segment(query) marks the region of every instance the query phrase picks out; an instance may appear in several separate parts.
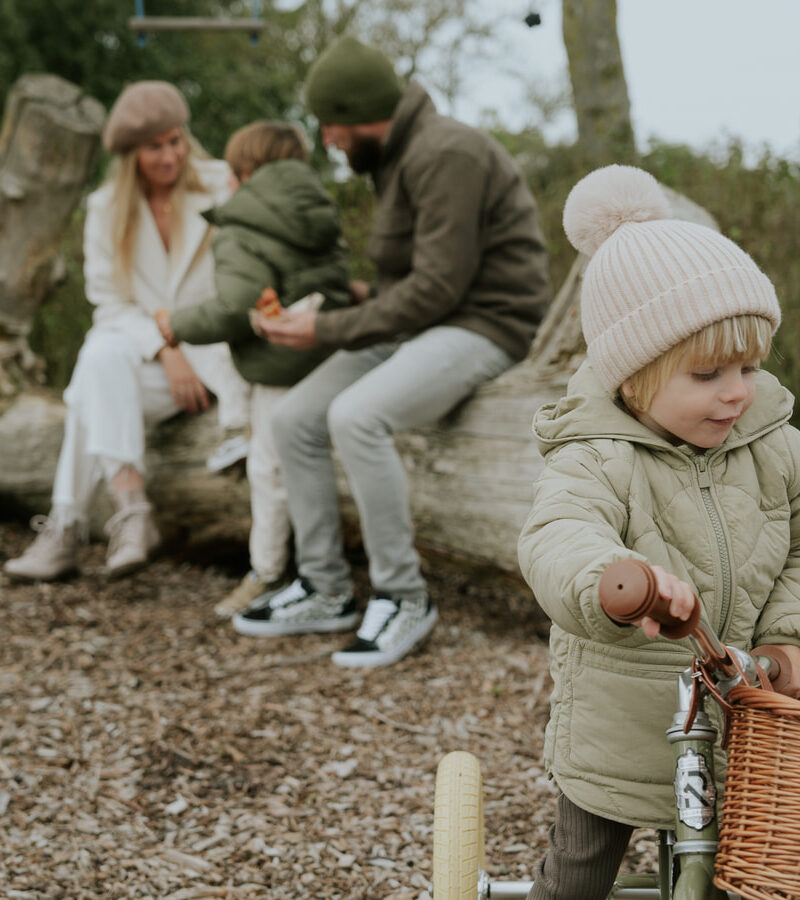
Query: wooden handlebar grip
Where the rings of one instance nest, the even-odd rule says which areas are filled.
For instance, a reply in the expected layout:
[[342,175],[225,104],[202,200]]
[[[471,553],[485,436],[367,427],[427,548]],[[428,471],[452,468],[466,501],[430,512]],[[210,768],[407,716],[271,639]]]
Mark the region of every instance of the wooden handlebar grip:
[[699,622],[701,611],[700,604],[697,600],[689,620],[676,619],[669,612],[670,601],[659,596],[655,575],[648,565],[638,560],[630,559],[612,563],[605,571],[599,582],[599,596],[602,608],[611,619],[622,624],[629,624],[647,616],[661,624],[660,634],[672,639],[682,638],[693,632]]
[[771,673],[770,681],[776,692],[800,700],[800,647],[789,645],[762,645],[751,650],[752,655],[761,655],[769,657],[775,663],[778,670],[774,677]]

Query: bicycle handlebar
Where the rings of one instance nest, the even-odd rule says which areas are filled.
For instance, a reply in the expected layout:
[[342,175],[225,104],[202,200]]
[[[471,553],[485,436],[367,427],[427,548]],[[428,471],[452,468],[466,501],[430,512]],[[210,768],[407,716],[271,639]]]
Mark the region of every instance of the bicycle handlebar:
[[629,624],[646,616],[655,620],[661,625],[661,634],[671,639],[680,639],[693,633],[699,626],[701,615],[701,607],[698,599],[694,596],[694,606],[687,621],[671,616],[669,609],[670,601],[662,598],[658,592],[655,574],[647,564],[635,559],[629,559],[610,564],[599,581],[599,595],[602,608],[611,619],[621,624]]
[[[638,560],[629,559],[613,563],[606,570],[599,581],[599,597],[602,608],[611,619],[621,624],[631,624],[646,616],[659,622],[661,634],[671,639],[690,638],[697,658],[711,671],[719,669],[724,676],[735,677],[739,670],[731,658],[731,651],[721,643],[703,615],[700,602],[695,595],[692,613],[686,621],[673,617],[669,611],[669,601],[661,597],[657,588],[656,577],[650,566]],[[778,692],[800,699],[800,647],[785,645],[764,645],[754,649],[751,654],[757,658]]]

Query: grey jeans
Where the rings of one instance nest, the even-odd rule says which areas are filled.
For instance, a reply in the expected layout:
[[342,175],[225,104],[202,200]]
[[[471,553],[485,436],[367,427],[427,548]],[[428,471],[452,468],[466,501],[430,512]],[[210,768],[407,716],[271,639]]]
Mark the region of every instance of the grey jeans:
[[338,499],[331,448],[331,442],[344,467],[358,509],[373,588],[401,598],[424,590],[409,509],[406,473],[393,441],[393,433],[437,421],[482,383],[495,377],[511,366],[513,359],[493,342],[464,328],[436,326],[407,341],[378,344],[360,351],[338,351],[287,393],[273,410],[273,433],[287,490],[299,572],[325,594],[350,593],[352,586],[349,568],[343,554]]

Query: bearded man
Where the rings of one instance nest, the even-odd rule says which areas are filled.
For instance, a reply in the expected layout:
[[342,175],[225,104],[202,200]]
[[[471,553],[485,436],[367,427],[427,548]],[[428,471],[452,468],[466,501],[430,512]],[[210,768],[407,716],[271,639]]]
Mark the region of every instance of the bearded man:
[[294,527],[298,579],[284,588],[258,598],[250,609],[233,618],[239,633],[264,636],[349,630],[359,621],[350,572],[343,550],[331,444],[345,469],[358,510],[373,592],[354,642],[332,655],[334,663],[344,666],[382,666],[398,661],[429,635],[437,619],[436,607],[428,594],[415,547],[405,472],[394,444],[393,433],[437,421],[483,383],[525,358],[550,299],[546,252],[534,198],[509,154],[487,134],[439,114],[420,83],[401,84],[387,56],[347,35],[328,48],[312,66],[306,84],[307,104],[320,123],[324,144],[344,150],[352,170],[369,175],[379,198],[367,250],[377,275],[373,286],[357,281],[350,287],[359,303],[351,308],[318,312],[289,310],[263,324],[270,341],[299,349],[319,346],[338,350],[285,396],[271,419]]

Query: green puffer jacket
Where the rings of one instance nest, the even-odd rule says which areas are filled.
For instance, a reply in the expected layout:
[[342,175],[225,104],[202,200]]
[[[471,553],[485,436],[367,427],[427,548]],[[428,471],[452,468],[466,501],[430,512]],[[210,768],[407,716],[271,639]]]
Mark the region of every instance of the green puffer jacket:
[[269,343],[253,334],[248,314],[265,287],[274,287],[284,307],[317,290],[326,296],[322,309],[334,309],[350,304],[348,263],[336,206],[311,167],[298,160],[279,160],[260,167],[226,203],[203,214],[218,228],[212,244],[215,261],[216,297],[197,306],[174,313],[170,323],[178,341],[200,344],[228,341],[236,367],[247,381],[279,386],[291,386],[318,365],[331,351],[319,348],[299,351]]
[[[554,686],[545,744],[545,765],[567,797],[587,811],[627,824],[663,828],[674,827],[673,756],[664,736],[676,708],[677,676],[690,662],[691,652],[687,641],[648,640],[638,628],[613,624],[598,604],[598,581],[605,568],[617,559],[634,558],[660,565],[694,587],[708,619],[723,642],[745,650],[761,643],[800,644],[800,433],[788,424],[794,398],[767,372],[757,373],[755,400],[721,446],[699,454],[686,445],[673,446],[641,424],[604,391],[587,363],[571,379],[566,397],[537,411],[533,430],[547,465],[534,486],[533,506],[519,541],[520,566],[537,600],[552,620],[551,663]],[[724,757],[716,753],[718,781],[724,775]],[[717,706],[709,701],[707,711],[713,715]]]

